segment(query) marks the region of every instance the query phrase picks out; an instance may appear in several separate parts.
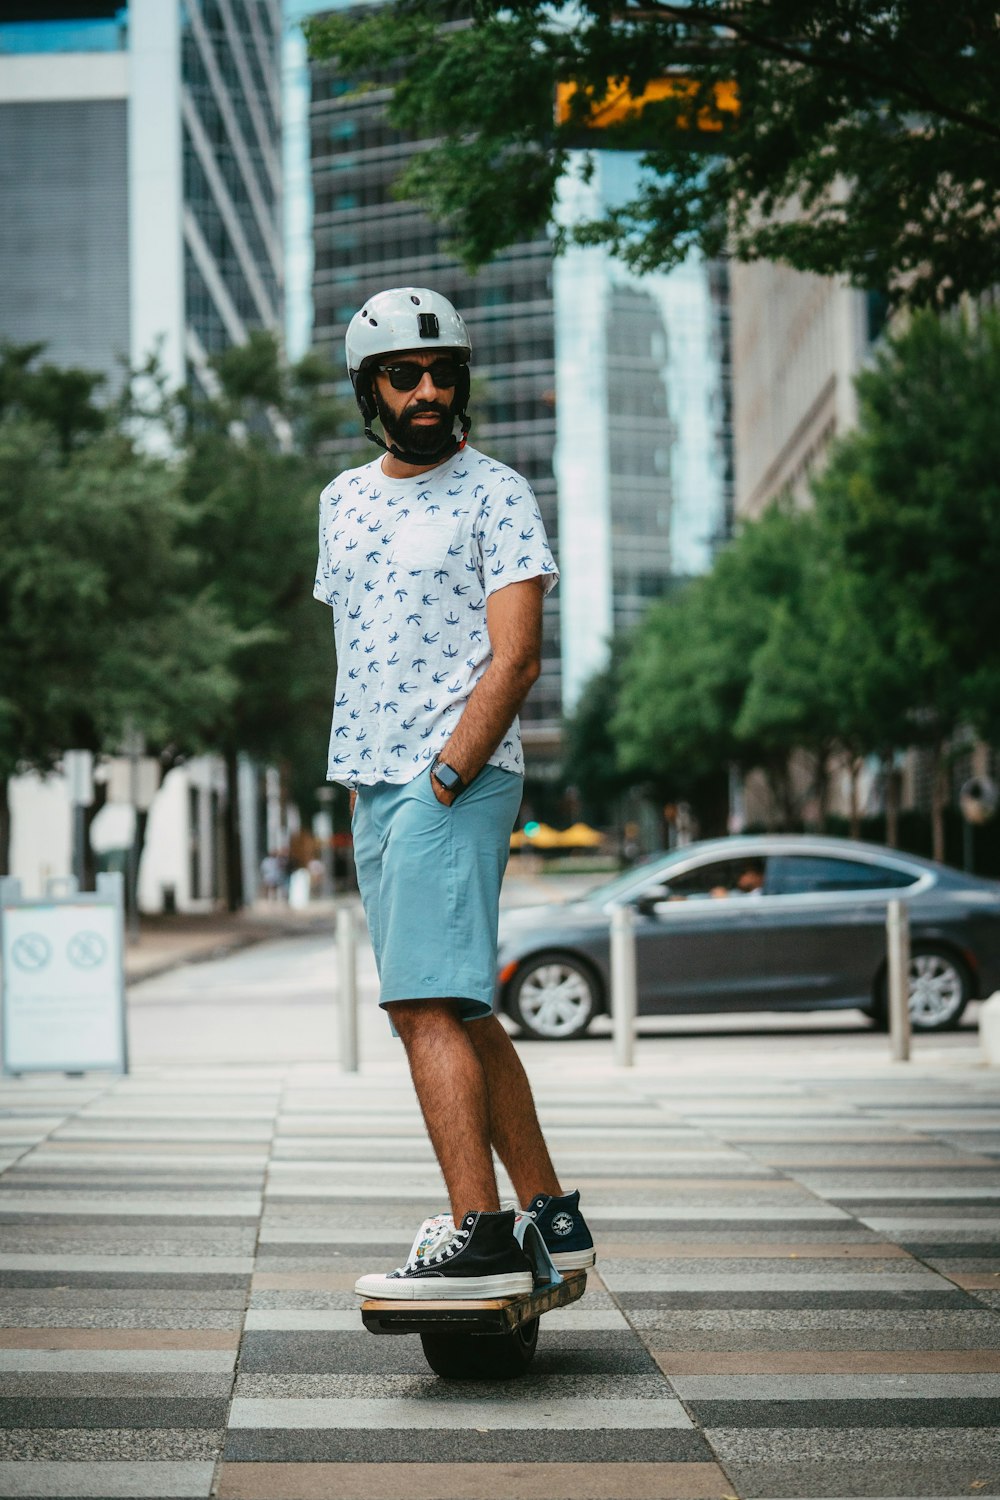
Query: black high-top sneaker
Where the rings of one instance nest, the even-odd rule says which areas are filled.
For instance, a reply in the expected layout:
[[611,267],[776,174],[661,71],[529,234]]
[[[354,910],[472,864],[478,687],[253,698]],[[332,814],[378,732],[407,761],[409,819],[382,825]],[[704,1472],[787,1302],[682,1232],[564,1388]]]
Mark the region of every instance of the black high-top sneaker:
[[524,1210],[530,1214],[539,1229],[554,1264],[560,1272],[589,1268],[595,1264],[596,1257],[592,1237],[579,1208],[579,1191],[559,1196],[537,1195]]
[[430,1299],[464,1300],[529,1293],[533,1287],[533,1274],[528,1260],[514,1236],[514,1211],[480,1212],[467,1214],[458,1228],[448,1214],[425,1221],[416,1237],[405,1265],[390,1273],[364,1275],[355,1284],[355,1292],[362,1297],[407,1300]]

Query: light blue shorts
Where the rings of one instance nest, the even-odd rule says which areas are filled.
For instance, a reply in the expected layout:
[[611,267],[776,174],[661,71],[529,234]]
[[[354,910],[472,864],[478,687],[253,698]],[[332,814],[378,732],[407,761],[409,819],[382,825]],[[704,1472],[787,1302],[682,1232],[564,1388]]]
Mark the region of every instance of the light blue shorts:
[[509,853],[509,839],[522,798],[523,778],[488,764],[449,808],[435,797],[428,770],[401,787],[385,783],[359,788],[352,825],[357,876],[380,977],[380,1006],[387,1007],[395,1001],[443,998],[456,1000],[462,1020],[470,1021],[491,1015],[496,973],[499,892]]

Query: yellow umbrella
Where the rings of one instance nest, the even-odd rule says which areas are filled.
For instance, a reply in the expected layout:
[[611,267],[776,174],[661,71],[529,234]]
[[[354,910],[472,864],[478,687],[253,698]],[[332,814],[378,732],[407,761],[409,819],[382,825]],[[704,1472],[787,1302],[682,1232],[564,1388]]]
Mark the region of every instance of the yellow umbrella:
[[562,844],[566,847],[577,847],[594,848],[600,846],[604,841],[603,835],[583,822],[578,822],[562,833],[561,838]]
[[562,843],[562,835],[548,824],[540,823],[527,835],[531,847],[542,849],[551,849],[561,847]]

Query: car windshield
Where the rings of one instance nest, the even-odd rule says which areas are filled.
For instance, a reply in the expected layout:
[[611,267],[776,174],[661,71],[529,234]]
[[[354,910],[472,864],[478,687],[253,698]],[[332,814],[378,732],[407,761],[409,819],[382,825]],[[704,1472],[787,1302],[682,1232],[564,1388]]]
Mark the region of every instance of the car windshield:
[[591,890],[582,899],[590,904],[601,905],[618,900],[632,892],[635,887],[644,885],[652,873],[665,872],[676,863],[690,855],[690,846],[677,848],[666,855],[660,850],[648,855],[614,879]]

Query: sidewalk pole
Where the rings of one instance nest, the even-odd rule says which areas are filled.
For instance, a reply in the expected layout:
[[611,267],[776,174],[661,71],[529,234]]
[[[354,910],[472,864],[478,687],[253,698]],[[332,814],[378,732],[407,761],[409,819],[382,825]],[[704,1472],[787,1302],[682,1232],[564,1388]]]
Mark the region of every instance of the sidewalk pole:
[[888,901],[887,908],[888,1009],[890,1039],[890,1054],[893,1061],[909,1061],[911,1032],[909,1002],[910,941],[908,907],[900,899]]
[[614,1063],[620,1067],[632,1067],[634,1063],[634,1041],[636,1010],[636,964],[634,912],[630,905],[621,904],[613,907],[611,915],[611,1001],[614,1047]]
[[346,902],[337,909],[336,931],[338,955],[340,1058],[341,1071],[353,1073],[358,1072],[358,1012],[356,950],[356,926],[353,908]]

